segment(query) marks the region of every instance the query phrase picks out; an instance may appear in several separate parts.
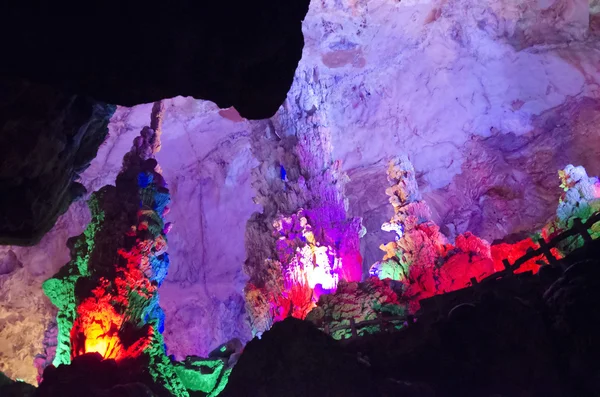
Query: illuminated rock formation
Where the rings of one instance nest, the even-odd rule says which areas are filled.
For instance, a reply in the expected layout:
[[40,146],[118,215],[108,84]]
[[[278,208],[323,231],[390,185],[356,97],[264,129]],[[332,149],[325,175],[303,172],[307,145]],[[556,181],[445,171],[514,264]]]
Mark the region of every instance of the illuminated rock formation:
[[[405,305],[399,301],[398,292],[392,288],[393,281],[387,279],[381,280],[376,277],[371,277],[363,282],[342,282],[334,293],[321,296],[316,306],[305,318],[322,328],[326,325],[331,329],[340,326],[349,326],[351,318],[357,323],[368,320],[374,320],[378,315],[387,316],[403,315],[405,311]],[[331,330],[331,336],[335,339],[342,339],[351,337],[351,329]],[[380,331],[378,324],[373,326],[358,328],[357,334],[361,335]]]
[[[307,205],[302,197],[295,202],[292,188],[297,166],[260,151],[272,151],[286,160],[293,155],[293,145],[284,142],[296,129],[313,128],[313,118],[306,117],[313,107],[332,145],[331,159],[342,159],[343,171],[352,179],[343,187],[349,202],[349,217],[362,217],[368,233],[359,241],[366,268],[383,257],[377,246],[393,239],[380,226],[392,216],[386,193],[385,161],[402,152],[412,159],[419,187],[441,232],[451,241],[467,231],[492,243],[514,234],[523,237],[542,228],[555,214],[559,190],[555,172],[570,163],[585,166],[590,176],[600,174],[600,124],[598,6],[593,4],[585,18],[586,2],[516,0],[512,2],[491,0],[413,1],[370,0],[366,2],[325,0],[312,2],[303,24],[305,46],[287,102],[275,118],[254,123],[241,119],[233,109],[221,110],[214,103],[179,97],[166,100],[164,148],[157,157],[168,181],[174,203],[169,218],[177,226],[169,236],[170,272],[161,289],[161,304],[166,314],[165,339],[170,351],[182,360],[188,354],[205,356],[219,340],[251,338],[241,291],[246,282],[242,266],[246,256],[244,236],[249,215],[262,209],[251,200],[263,194],[252,192],[250,170],[261,166],[259,191],[272,192],[266,185],[281,183],[279,164],[284,164],[290,184],[280,199],[269,193],[262,207],[280,207],[262,223],[264,240],[272,240],[272,222],[279,214],[288,217]],[[35,372],[30,363],[42,349],[41,342],[51,313],[39,285],[58,270],[55,263],[67,263],[63,248],[65,239],[82,231],[90,216],[75,202],[43,243],[34,247],[0,247],[4,253],[11,249],[25,268],[3,276],[7,280],[0,289],[0,310],[7,326],[0,329],[0,350],[8,374],[35,382]],[[110,136],[79,181],[91,192],[114,182],[124,153],[147,120],[151,104],[129,108],[119,107],[109,123]],[[256,232],[249,233],[249,256],[274,243],[261,241]],[[139,50],[139,42],[128,41],[124,51]],[[574,31],[589,24],[587,38]],[[262,138],[268,135],[274,144],[282,137],[281,145],[271,146]],[[236,46],[228,46],[229,53],[238,58]],[[277,252],[266,252],[263,257],[278,258]],[[121,86],[116,93],[132,94]],[[123,59],[111,52],[109,60]],[[160,58],[172,65],[171,57]],[[22,276],[31,270],[33,277]]]
[[[92,214],[92,220],[83,234],[70,242],[73,258],[58,274],[44,283],[44,291],[59,309],[57,344],[54,365],[69,365],[74,358],[90,353],[97,353],[104,359],[139,362],[137,371],[144,371],[145,366],[156,383],[163,386],[174,396],[188,396],[188,390],[216,393],[224,387],[229,369],[223,359],[195,360],[190,364],[197,375],[182,378],[178,375],[190,373],[185,364],[173,364],[166,354],[162,334],[164,327],[164,314],[158,302],[158,288],[166,277],[169,264],[166,236],[171,226],[163,220],[169,209],[170,195],[154,155],[160,148],[160,130],[163,107],[158,103],[153,107],[151,127],[145,127],[136,139],[130,152],[124,156],[122,172],[117,176],[116,186],[106,186],[93,194],[89,202]],[[202,386],[197,385],[199,379],[204,381]]]
[[[584,222],[600,210],[600,183],[597,178],[589,178],[583,167],[568,166],[559,173],[564,194],[560,197],[556,218],[542,229],[540,234],[512,243],[502,243],[491,245],[486,241],[468,232],[457,236],[454,244],[449,244],[436,225],[431,221],[429,207],[420,198],[412,166],[405,157],[391,163],[388,172],[388,181],[394,185],[386,190],[395,213],[390,222],[383,224],[382,229],[396,232],[396,240],[380,247],[386,253],[382,261],[374,264],[369,273],[383,279],[388,278],[401,281],[406,285],[403,294],[413,312],[418,308],[418,300],[442,293],[450,292],[471,285],[474,279],[479,280],[505,268],[504,260],[512,264],[531,249],[538,249],[539,245],[533,238],[543,238],[547,241],[561,232],[573,227],[575,218]],[[568,239],[551,250],[556,259],[583,245],[583,237],[577,236]],[[541,255],[526,261],[515,273],[531,272],[536,273],[548,259]],[[596,224],[590,230],[591,237],[595,239],[600,235],[600,227]]]
[[116,186],[106,186],[93,194],[89,201],[92,219],[84,234],[70,241],[73,259],[52,278],[44,283],[44,291],[58,308],[58,340],[54,365],[69,364],[73,358],[88,353],[98,353],[105,359],[125,360],[146,357],[149,361],[148,368],[155,380],[176,395],[187,395],[185,389],[173,371],[166,355],[162,336],[164,315],[158,303],[158,288],[166,276],[169,263],[165,236],[170,227],[164,220],[170,197],[154,155],[160,148],[160,126],[162,114],[161,104],[157,102],[153,110],[151,127],[145,127],[136,139],[130,152],[124,157],[122,172],[117,176]]
[[[150,387],[164,388],[172,396],[185,397],[191,392],[203,392],[210,396],[218,394],[225,386],[234,361],[229,364],[229,355],[204,359],[191,355],[182,363],[174,362],[167,357],[162,334],[164,329],[164,313],[159,304],[158,289],[166,277],[169,265],[166,236],[172,225],[164,220],[169,211],[170,195],[155,156],[160,149],[160,137],[164,106],[160,102],[154,104],[151,115],[151,127],[144,127],[123,159],[123,167],[116,179],[116,186],[105,186],[91,196],[89,203],[92,219],[84,233],[69,242],[73,259],[52,278],[44,282],[44,291],[59,310],[57,317],[58,330],[56,352],[53,363],[58,369],[49,366],[44,373],[51,375],[50,387],[44,379],[43,386],[60,391],[63,376],[69,377],[69,370],[62,368],[74,360],[94,352],[102,360],[115,362],[134,374],[129,377],[125,376],[121,382],[134,382],[141,375],[139,382],[148,384],[147,374],[152,377]],[[97,364],[102,368],[110,369],[112,364]],[[52,349],[46,349],[45,360]],[[116,386],[109,382],[102,387]]]
[[[254,214],[248,222],[246,235],[247,259],[244,270],[250,277],[246,290],[246,298],[254,333],[269,329],[273,322],[289,316],[304,318],[318,298],[319,294],[334,290],[339,280],[358,281],[362,275],[362,261],[359,240],[361,233],[360,219],[348,216],[344,188],[348,178],[341,169],[341,163],[332,161],[332,148],[329,139],[327,121],[320,113],[319,97],[317,93],[301,102],[289,100],[272,121],[253,124],[254,141],[253,151],[260,164],[253,172],[254,178],[253,187],[258,191],[254,201],[263,205],[263,212]],[[320,86],[314,75],[308,73],[297,78],[299,84],[305,84],[318,92]],[[304,121],[298,124],[293,121],[299,117]]]
[[[558,171],[560,186],[563,191],[560,197],[555,218],[544,226],[541,231],[533,236],[536,240],[541,239],[548,241],[559,234],[572,228],[576,219],[585,222],[593,215],[600,212],[600,182],[597,177],[588,177],[585,167],[568,164],[563,170]],[[511,264],[526,253],[528,249],[539,249],[539,244],[530,237],[513,244],[501,243],[492,245],[492,253],[496,272],[503,269],[502,259],[508,259]],[[557,247],[551,249],[553,256],[558,259],[563,257],[572,251],[582,246],[584,242],[581,236],[567,238],[559,243]],[[521,273],[527,271],[537,272],[542,264],[547,263],[547,259],[543,255],[525,262],[515,273]],[[591,237],[595,239],[600,238],[600,226],[597,222],[588,230]]]
[[371,275],[384,279],[404,280],[408,279],[411,266],[431,267],[439,256],[443,254],[448,243],[444,235],[439,232],[439,228],[431,220],[431,213],[427,204],[423,201],[416,181],[414,168],[406,156],[402,156],[389,163],[387,174],[390,186],[385,190],[394,209],[394,214],[390,221],[383,224],[382,230],[396,232],[395,241],[379,246],[385,253],[383,260],[373,265],[370,270]]
[[[563,191],[560,198],[556,213],[556,217],[553,221],[546,225],[542,231],[542,236],[547,239],[550,239],[561,232],[569,229],[574,226],[574,221],[578,219],[585,223],[592,215],[600,211],[600,182],[597,177],[588,177],[585,167],[569,165],[558,173]],[[583,245],[583,241],[582,237],[578,236],[564,240],[558,247],[559,250],[563,255]],[[596,223],[589,231],[593,239],[600,237],[600,224]]]
[[457,237],[454,245],[450,244],[432,220],[429,207],[421,198],[412,165],[406,157],[400,157],[390,162],[387,173],[390,186],[386,191],[395,213],[390,221],[383,224],[382,229],[396,232],[396,240],[380,247],[385,253],[383,260],[374,264],[370,270],[371,275],[384,279],[388,278],[401,281],[405,284],[403,295],[408,301],[412,312],[418,308],[418,300],[442,293],[448,292],[468,286],[473,278],[480,279],[494,272],[491,256],[490,244],[468,232]]

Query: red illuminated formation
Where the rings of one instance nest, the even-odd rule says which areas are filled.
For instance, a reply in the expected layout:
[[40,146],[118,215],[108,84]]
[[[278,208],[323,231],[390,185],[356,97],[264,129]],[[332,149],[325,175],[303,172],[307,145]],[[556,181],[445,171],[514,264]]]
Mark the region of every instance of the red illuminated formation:
[[[538,249],[539,245],[530,238],[528,238],[513,244],[502,243],[493,245],[491,248],[492,257],[494,261],[494,271],[500,271],[504,269],[503,259],[507,259],[512,264],[518,259],[527,253],[528,249]],[[547,260],[544,255],[540,255],[522,264],[515,272],[516,274],[531,271],[535,274],[540,270],[541,263],[547,263]],[[552,247],[551,251],[555,257],[558,259],[562,258],[561,253],[556,249]]]
[[110,305],[108,296],[101,296],[97,298],[87,298],[77,309],[78,316],[74,324],[71,334],[73,357],[87,353],[99,353],[103,358],[119,360],[126,358],[135,358],[140,356],[149,345],[154,329],[149,325],[138,331],[131,345],[125,347],[119,333],[125,323],[125,317],[117,313],[115,309]]
[[[420,196],[414,174],[414,170],[407,158],[401,158],[390,163],[387,180],[393,185],[386,190],[395,211],[391,221],[383,225],[382,229],[396,232],[396,240],[381,247],[386,253],[382,261],[372,265],[371,274],[383,278],[389,278],[401,281],[405,285],[403,295],[413,313],[419,308],[419,300],[467,287],[473,283],[505,269],[505,260],[511,266],[531,250],[536,250],[541,247],[530,237],[515,243],[502,243],[491,246],[488,242],[468,232],[457,236],[454,245],[448,243],[436,224],[431,221],[429,208]],[[576,219],[585,221],[600,209],[600,183],[597,178],[589,178],[583,168],[570,165],[558,172],[564,192],[560,199],[556,218],[543,228],[539,237],[547,241],[573,226]],[[581,246],[583,242],[582,236],[573,236],[559,242],[556,248],[551,248],[550,252],[557,259],[563,258],[565,254]],[[514,269],[514,273],[536,272],[549,260],[543,255],[538,255]],[[594,225],[588,231],[589,238],[593,239],[600,235],[600,228]]]
[[166,237],[170,225],[163,218],[168,212],[170,196],[154,155],[160,148],[160,124],[163,105],[156,103],[152,112],[152,127],[144,127],[123,160],[123,168],[117,177],[115,186],[106,186],[93,194],[89,202],[92,215],[92,220],[83,234],[73,241],[73,259],[56,275],[44,283],[45,292],[59,309],[57,317],[59,333],[54,365],[69,364],[73,358],[89,353],[97,353],[106,359],[122,360],[140,358],[155,381],[168,389],[173,395],[188,396],[167,355],[162,337],[164,314],[158,303],[158,287],[166,276],[169,264]]

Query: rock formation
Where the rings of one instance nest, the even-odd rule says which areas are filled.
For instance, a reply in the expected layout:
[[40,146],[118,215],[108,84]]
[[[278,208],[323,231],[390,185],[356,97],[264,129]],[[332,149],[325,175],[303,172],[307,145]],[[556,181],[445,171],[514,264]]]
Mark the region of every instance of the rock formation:
[[388,278],[404,282],[405,288],[403,295],[408,300],[413,311],[418,307],[418,301],[428,297],[466,287],[474,279],[479,280],[494,273],[494,266],[491,257],[490,244],[468,232],[457,236],[455,243],[451,245],[432,220],[429,207],[421,198],[412,165],[406,157],[401,157],[395,161],[391,161],[387,173],[391,186],[385,190],[394,209],[394,214],[390,221],[383,224],[382,229],[396,232],[396,240],[380,247],[385,253],[383,260],[374,264],[369,273],[382,279]]
[[[123,167],[116,180],[116,186],[106,186],[93,193],[89,202],[92,220],[82,235],[69,241],[73,259],[43,286],[45,293],[58,308],[57,321],[57,340],[53,362],[54,366],[47,366],[43,373],[44,378],[40,392],[49,396],[58,395],[62,387],[68,390],[74,387],[54,378],[71,377],[87,358],[75,363],[76,358],[94,353],[104,360],[111,360],[137,374],[149,374],[152,378],[141,382],[151,387],[163,388],[171,395],[181,397],[189,396],[188,390],[217,394],[227,382],[227,362],[220,359],[204,359],[188,357],[185,363],[174,364],[167,356],[162,334],[164,330],[164,313],[158,302],[158,289],[167,275],[169,264],[166,236],[172,225],[164,221],[169,209],[170,195],[155,156],[160,148],[160,137],[164,105],[158,101],[153,107],[151,127],[144,127],[123,159]],[[45,377],[51,378],[49,387]],[[97,363],[101,367],[109,364]]]
[[[563,231],[570,229],[574,226],[574,221],[578,219],[582,222],[586,222],[592,215],[600,211],[600,182],[597,177],[588,177],[587,173],[584,167],[580,166],[576,167],[570,164],[563,170],[559,171],[560,185],[563,190],[556,213],[556,218],[542,229],[543,238],[549,239]],[[583,245],[583,239],[580,235],[576,237],[563,241],[559,247],[562,254],[565,254]],[[600,235],[600,225],[596,224],[589,230],[591,238],[598,238]]]
[[[359,250],[361,228],[360,219],[348,217],[344,188],[348,178],[340,169],[340,163],[332,161],[327,120],[321,116],[319,96],[305,98],[302,103],[289,100],[276,116],[277,126],[272,122],[254,124],[256,138],[253,144],[254,153],[260,163],[254,172],[255,201],[263,206],[263,213],[255,213],[248,222],[246,240],[248,257],[244,267],[250,279],[246,288],[246,300],[254,332],[264,332],[273,322],[291,316],[303,319],[313,307],[320,294],[334,291],[339,281],[359,281],[362,275],[362,260]],[[300,77],[306,84],[318,92],[319,87],[315,74],[307,74]],[[295,124],[297,117],[304,122]]]
[[116,186],[107,186],[94,193],[88,203],[92,214],[92,220],[82,235],[69,241],[73,260],[43,284],[44,292],[59,309],[57,316],[58,329],[56,355],[52,363],[56,366],[70,364],[73,358],[88,353],[99,353],[104,359],[125,360],[137,360],[147,356],[149,371],[153,378],[175,395],[185,395],[185,388],[175,374],[165,353],[162,335],[164,328],[164,314],[158,303],[158,288],[166,277],[169,261],[165,236],[171,227],[163,221],[171,198],[154,156],[160,148],[160,126],[162,115],[161,104],[157,103],[153,110],[151,127],[145,127],[134,141],[131,151],[124,156],[122,172],[117,177]]
[[[582,261],[567,256],[560,267],[569,269],[552,280],[544,279],[543,272],[519,274],[439,297],[437,305],[428,305],[414,323],[398,332],[385,332],[353,338],[342,343],[331,340],[307,324],[291,318],[277,323],[259,339],[251,341],[231,375],[230,382],[223,392],[223,396],[233,396],[249,389],[258,391],[265,396],[325,394],[337,395],[469,397],[503,395],[537,396],[594,395],[598,387],[600,368],[596,359],[599,345],[596,330],[599,313],[597,309],[599,273],[598,260],[599,240],[583,248],[578,258],[588,258]],[[326,296],[331,299],[342,291],[341,285],[336,294]]]
[[[505,260],[510,266],[530,249],[539,249],[539,240],[543,239],[547,242],[555,236],[572,228],[575,220],[584,222],[600,211],[600,184],[597,178],[589,178],[584,168],[570,165],[558,172],[564,193],[559,200],[556,219],[550,222],[538,233],[514,243],[506,242],[493,245],[469,232],[457,236],[454,244],[450,244],[434,222],[430,220],[431,213],[427,204],[421,200],[412,165],[406,157],[390,162],[388,170],[388,181],[393,185],[385,191],[394,209],[394,215],[390,221],[383,224],[381,229],[396,232],[396,240],[380,247],[385,253],[383,260],[375,263],[370,270],[371,274],[380,278],[402,281],[405,286],[403,297],[408,300],[412,311],[419,307],[416,301],[435,295],[463,288],[505,269]],[[583,236],[574,236],[549,249],[555,258],[561,258],[584,244]],[[514,272],[521,273],[530,271],[535,273],[549,260],[540,254],[520,265]],[[591,227],[590,238],[598,237],[598,224]]]
[[[312,2],[302,26],[305,39],[303,55],[288,95],[290,117],[248,122],[234,108],[222,109],[210,102],[178,97],[165,101],[163,149],[157,156],[174,200],[169,218],[175,225],[169,239],[170,272],[161,288],[161,305],[165,312],[165,337],[170,353],[183,361],[187,355],[205,356],[224,340],[252,338],[242,290],[247,281],[241,266],[246,258],[245,233],[250,214],[264,210],[251,199],[258,196],[251,186],[251,169],[262,166],[271,183],[281,183],[279,161],[259,153],[274,148],[256,140],[268,128],[275,143],[295,126],[309,127],[311,119],[303,117],[318,103],[319,120],[326,120],[332,160],[341,159],[341,171],[351,178],[344,186],[350,218],[361,217],[368,233],[359,242],[366,274],[369,266],[383,257],[378,245],[394,239],[380,227],[394,215],[385,192],[385,167],[389,159],[404,153],[412,160],[422,197],[431,210],[431,218],[451,242],[467,231],[492,243],[494,266],[509,255],[511,262],[536,243],[525,242],[516,256],[511,249],[494,259],[494,246],[518,243],[556,217],[556,201],[561,193],[555,173],[569,164],[583,165],[591,176],[600,174],[598,94],[600,53],[597,36],[599,24],[598,2],[512,2],[456,0],[441,2],[372,0],[363,2],[339,1]],[[0,276],[0,367],[12,377],[35,383],[36,369],[30,365],[36,354],[45,351],[42,342],[54,309],[41,292],[41,283],[70,259],[64,243],[68,237],[81,234],[90,217],[83,202],[75,202],[36,247],[0,246],[0,259],[12,252],[22,266]],[[149,117],[151,105],[142,105],[117,108],[110,122],[108,138],[79,181],[90,192],[115,182],[122,158]],[[102,59],[117,60],[122,52],[136,53],[140,40],[121,39],[108,44],[110,55]],[[290,199],[290,208],[280,212],[288,217],[305,205]],[[294,143],[282,143],[282,156],[293,156]],[[238,57],[238,44],[222,50]],[[288,181],[296,167],[286,166]],[[169,62],[166,54],[155,62]],[[269,231],[260,234],[272,241]],[[587,33],[580,28],[588,23]]]
[[69,95],[51,87],[31,84],[18,80],[9,82],[0,79],[0,180],[0,230],[0,244],[35,245],[54,225],[58,217],[66,212],[72,202],[84,195],[86,189],[77,179],[95,157],[99,146],[105,139],[108,131],[107,124],[116,107],[99,103],[83,96]]
[[[397,316],[405,313],[405,305],[401,303],[398,296],[401,291],[397,282],[394,288],[394,282],[388,279],[382,280],[372,276],[363,282],[341,283],[334,293],[321,296],[315,308],[305,318],[321,328],[327,327],[331,330],[330,335],[335,339],[345,339],[351,336],[350,328],[333,330],[337,327],[349,326],[351,319],[358,323],[363,321],[374,320],[379,316]],[[357,330],[358,335],[383,331],[377,325],[367,327],[362,327]],[[404,324],[397,324],[398,328]]]
[[[432,218],[450,240],[467,231],[492,242],[514,233],[528,233],[541,228],[553,215],[559,190],[555,183],[555,172],[570,163],[583,165],[592,176],[600,173],[598,158],[598,76],[594,67],[600,58],[597,33],[597,8],[590,10],[585,1],[560,1],[543,3],[521,0],[515,2],[456,0],[443,2],[405,1],[397,3],[373,0],[364,2],[329,1],[312,3],[304,27],[306,47],[299,69],[317,67],[324,94],[335,158],[340,159],[350,178],[346,187],[351,215],[363,217],[367,231],[362,243],[364,262],[369,265],[381,258],[377,247],[386,236],[379,226],[390,219],[387,198],[381,188],[386,183],[380,167],[401,152],[411,157],[423,198],[432,210]],[[304,89],[293,84],[290,94],[299,95]]]
[[414,168],[406,156],[399,158],[395,161],[390,161],[387,172],[390,187],[385,190],[394,209],[394,214],[390,221],[383,224],[380,229],[387,231],[394,231],[396,235],[394,241],[380,247],[385,253],[383,260],[374,264],[370,269],[370,274],[381,279],[390,278],[394,280],[408,280],[412,266],[425,267],[433,267],[438,259],[446,250],[448,242],[445,236],[441,234],[438,227],[431,219],[431,212],[428,206],[422,199],[416,179]]

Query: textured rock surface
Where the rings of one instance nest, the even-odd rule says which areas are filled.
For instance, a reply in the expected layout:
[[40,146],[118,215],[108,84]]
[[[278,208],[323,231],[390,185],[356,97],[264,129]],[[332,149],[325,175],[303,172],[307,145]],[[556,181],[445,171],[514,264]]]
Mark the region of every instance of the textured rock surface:
[[26,83],[22,81],[10,81],[0,78],[0,209],[0,243],[30,245],[38,243],[44,234],[50,230],[59,216],[67,210],[72,201],[82,196],[85,190],[81,184],[75,181],[80,173],[87,167],[96,154],[98,147],[106,137],[108,122],[115,107],[100,104],[86,97],[65,94],[51,87]]
[[[182,360],[187,355],[205,356],[220,343],[235,337],[245,340],[249,337],[249,329],[245,324],[245,314],[242,293],[245,278],[240,267],[245,259],[244,242],[245,222],[256,208],[251,199],[250,172],[255,163],[250,154],[247,125],[222,116],[214,104],[183,98],[165,101],[166,108],[163,121],[162,150],[156,155],[171,193],[171,210],[166,219],[174,224],[169,236],[169,251],[171,263],[166,281],[160,289],[161,304],[166,314],[165,338],[169,353]],[[131,109],[119,108],[110,125],[109,139],[101,149],[98,159],[86,172],[83,177],[93,190],[114,180],[122,158],[135,134],[148,119],[152,105],[144,105]]]
[[[326,2],[312,4],[304,28],[307,46],[301,67],[312,66],[317,70],[325,93],[335,158],[341,158],[352,180],[348,185],[352,214],[364,217],[368,233],[363,243],[370,246],[363,251],[365,265],[373,263],[379,255],[376,248],[386,235],[378,227],[391,215],[383,205],[387,199],[380,186],[385,185],[381,161],[399,153],[408,154],[415,167],[420,188],[434,213],[434,219],[451,238],[468,230],[491,241],[509,234],[541,226],[552,213],[559,190],[555,183],[555,172],[569,163],[582,163],[593,176],[600,171],[598,152],[600,136],[595,126],[600,116],[597,65],[600,55],[595,31],[582,35],[581,25],[587,22],[587,2],[554,2],[546,13],[539,11],[541,5],[530,1],[516,2],[455,0],[442,2],[406,1],[395,3],[374,0],[366,2]],[[354,53],[350,61],[339,67],[328,62],[333,53],[343,54]],[[553,30],[542,34],[543,26],[551,26]],[[556,43],[551,45],[533,45],[544,41]],[[300,95],[293,87],[290,95]]]
[[362,262],[359,239],[362,231],[360,218],[347,216],[348,203],[345,194],[345,188],[348,178],[338,162],[333,159],[329,121],[320,108],[324,97],[318,77],[315,73],[301,72],[295,79],[295,84],[303,88],[301,92],[312,94],[305,98],[290,96],[275,116],[266,122],[254,122],[252,150],[259,163],[252,173],[252,186],[255,191],[254,201],[263,206],[262,212],[254,213],[248,222],[246,232],[247,259],[243,267],[249,278],[246,295],[253,331],[262,332],[270,327],[271,322],[287,317],[290,312],[295,318],[303,318],[313,306],[321,290],[333,291],[338,280],[359,281],[362,276]]
[[[306,45],[288,100],[310,113],[318,107],[331,137],[334,159],[340,159],[351,180],[346,186],[351,216],[362,217],[368,233],[361,241],[364,269],[381,258],[380,243],[394,239],[379,227],[393,215],[385,194],[387,160],[401,153],[407,154],[414,165],[419,186],[437,224],[450,240],[467,230],[490,241],[515,233],[538,229],[554,215],[560,191],[555,173],[569,163],[584,165],[589,175],[600,175],[600,71],[600,47],[595,33],[600,20],[592,13],[589,31],[583,36],[581,12],[587,3],[562,0],[548,3],[462,0],[348,1],[313,1],[303,26]],[[178,97],[167,102],[159,160],[174,201],[168,219],[175,224],[169,238],[172,267],[161,292],[161,303],[166,313],[166,343],[180,360],[187,354],[203,355],[230,338],[248,339],[251,331],[245,321],[242,291],[246,278],[241,269],[246,256],[244,241],[246,222],[261,207],[253,203],[250,170],[259,163],[251,151],[252,127],[234,109],[218,109],[214,104]],[[23,317],[18,329],[0,328],[0,347],[6,356],[0,362],[17,362],[11,376],[35,380],[31,349],[40,352],[45,326],[39,319],[49,318],[49,305],[42,302],[41,282],[68,260],[65,238],[80,233],[89,216],[82,204],[76,202],[37,247],[12,249],[29,274],[19,268],[5,276],[0,294],[11,297],[0,301],[3,317],[15,313]],[[150,105],[118,109],[109,127],[110,136],[81,180],[89,192],[113,182],[133,138],[148,119]],[[274,120],[257,122],[273,131],[274,138],[290,125],[278,125]],[[300,124],[301,112],[289,122]],[[319,81],[318,88],[306,81]],[[30,299],[20,291],[30,291]]]
[[[171,227],[163,218],[169,211],[170,195],[155,156],[161,146],[160,139],[164,106],[160,101],[153,104],[150,121],[133,140],[131,149],[124,155],[122,166],[114,185],[108,185],[93,193],[88,201],[92,219],[81,235],[68,240],[72,260],[42,284],[44,292],[58,309],[56,320],[58,328],[56,354],[53,364],[59,368],[47,367],[43,374],[44,378],[49,374],[64,371],[74,358],[89,353],[99,353],[102,358],[139,363],[136,367],[151,376],[156,383],[162,385],[174,396],[188,397],[186,388],[176,374],[166,353],[162,333],[164,329],[164,313],[160,307],[158,289],[167,275],[169,264],[166,235]],[[45,379],[42,387],[47,385]]]
[[67,213],[60,217],[53,229],[43,237],[38,245],[31,247],[16,247],[4,246],[0,247],[0,257],[4,266],[6,259],[15,256],[22,267],[18,266],[11,272],[0,275],[0,370],[12,378],[20,378],[31,384],[36,384],[37,371],[33,364],[34,357],[43,351],[44,332],[48,324],[56,314],[56,310],[42,292],[42,282],[54,273],[69,260],[69,251],[65,244],[68,237],[80,234],[89,220],[89,212],[83,201],[72,204]]
[[[381,280],[375,277],[370,277],[363,282],[341,283],[334,293],[321,296],[316,306],[305,319],[324,329],[326,325],[331,329],[340,326],[349,326],[351,318],[357,323],[369,320],[374,320],[379,316],[397,316],[405,314],[405,306],[399,303],[398,294],[402,288],[392,280]],[[328,333],[335,339],[351,338],[351,330],[347,328]],[[379,325],[357,328],[358,335],[381,331]]]

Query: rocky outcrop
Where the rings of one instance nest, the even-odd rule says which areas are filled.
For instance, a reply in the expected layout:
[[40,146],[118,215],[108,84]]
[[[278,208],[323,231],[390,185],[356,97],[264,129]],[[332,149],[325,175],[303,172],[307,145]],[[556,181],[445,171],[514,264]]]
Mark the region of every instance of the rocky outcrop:
[[232,372],[229,382],[221,396],[223,397],[245,395],[280,396],[336,395],[343,396],[370,396],[377,395],[379,386],[367,367],[356,358],[349,355],[329,337],[318,330],[310,323],[292,318],[277,323],[259,339],[257,338],[248,343],[238,363]]
[[359,239],[362,234],[360,218],[348,216],[345,186],[348,180],[339,162],[333,160],[327,117],[323,113],[322,91],[317,74],[306,72],[296,78],[315,96],[290,96],[278,114],[269,123],[255,123],[253,151],[260,164],[253,171],[253,186],[256,192],[255,202],[263,205],[263,211],[252,215],[247,225],[246,244],[248,256],[243,268],[250,278],[245,290],[248,310],[254,332],[264,332],[274,322],[290,316],[304,318],[318,298],[319,294],[334,291],[339,281],[359,281],[362,275],[362,258],[359,251]]
[[0,79],[0,209],[0,244],[35,245],[54,225],[58,217],[63,214],[74,200],[82,197],[86,190],[77,180],[81,172],[85,170],[96,155],[98,148],[108,133],[107,125],[115,107],[98,103],[86,97],[65,94],[53,87],[31,84],[18,80],[9,82],[5,79]]
[[[385,396],[434,396],[438,397],[515,396],[532,397],[542,395],[556,397],[568,395],[591,396],[597,393],[600,366],[595,358],[598,354],[597,309],[599,270],[597,256],[600,246],[597,242],[585,247],[576,256],[563,259],[562,267],[569,268],[562,276],[550,277],[542,271],[536,275],[530,273],[511,276],[472,288],[440,296],[431,304],[425,305],[413,323],[397,332],[384,332],[356,337],[340,344],[308,325],[291,318],[277,324],[260,338],[250,342],[230,377],[230,382],[223,394],[227,396],[242,393],[265,396],[327,394]],[[336,294],[327,296],[331,299],[340,294],[341,286]],[[348,390],[343,389],[349,384],[355,386]],[[360,384],[354,383],[358,376]]]
[[[376,246],[391,237],[379,228],[391,215],[386,205],[387,199],[380,187],[386,183],[381,171],[390,158],[404,153],[412,160],[424,199],[431,207],[433,220],[451,240],[467,230],[491,242],[510,234],[537,230],[554,214],[556,197],[561,193],[555,182],[555,172],[570,163],[583,165],[592,176],[600,173],[598,158],[598,75],[594,66],[600,58],[597,33],[582,28],[587,22],[585,1],[561,1],[540,3],[524,0],[513,3],[491,0],[474,3],[469,0],[441,1],[403,1],[399,3],[373,0],[359,3],[327,1],[311,4],[304,26],[306,47],[300,68],[316,67],[323,89],[334,157],[340,159],[351,180],[347,186],[351,215],[364,217],[367,231],[362,243],[364,262],[368,266],[381,258]],[[290,96],[302,89],[293,84]]]
[[383,260],[375,263],[369,271],[371,275],[384,279],[400,280],[404,284],[403,297],[413,312],[418,306],[418,301],[436,294],[445,293],[465,287],[474,280],[480,280],[494,272],[490,243],[468,232],[457,236],[454,245],[450,243],[431,219],[431,212],[426,202],[422,200],[412,165],[406,157],[390,161],[387,173],[390,186],[385,190],[394,209],[394,214],[390,221],[382,224],[382,230],[395,232],[395,241],[379,246],[385,253]]
[[[363,282],[341,283],[334,293],[321,296],[315,308],[307,315],[306,320],[310,321],[321,328],[327,327],[331,330],[330,335],[335,339],[351,338],[351,328],[341,329],[334,331],[332,328],[349,326],[352,319],[356,323],[370,320],[374,320],[379,316],[397,316],[405,314],[406,308],[399,300],[398,296],[401,291],[400,284],[390,280],[381,280],[372,276]],[[379,325],[359,328],[356,334],[361,335],[368,333],[380,332]],[[398,327],[404,325],[399,323]]]
[[[146,126],[134,140],[131,150],[124,155],[122,171],[117,175],[116,186],[106,186],[91,195],[89,202],[92,218],[83,234],[67,242],[73,259],[43,285],[44,292],[58,309],[57,320],[57,343],[53,365],[68,366],[73,358],[89,353],[97,353],[106,359],[140,361],[157,384],[163,385],[173,395],[187,397],[187,391],[175,373],[165,352],[162,334],[164,327],[164,314],[158,302],[158,289],[167,275],[169,264],[166,235],[170,230],[170,224],[163,219],[169,210],[170,195],[155,157],[160,148],[161,126],[164,106],[159,102],[153,105],[150,127]],[[42,375],[54,370],[49,366]]]
[[[39,244],[31,247],[7,246],[0,247],[0,257],[11,258],[14,254],[23,267],[17,267],[10,273],[0,275],[0,334],[0,370],[13,379],[18,378],[35,385],[38,372],[32,361],[38,354],[45,354],[45,348],[49,346],[44,342],[46,330],[52,319],[56,317],[56,309],[43,293],[42,283],[60,269],[70,258],[68,249],[65,243],[68,237],[82,233],[89,218],[89,211],[83,201],[78,201],[59,219],[53,229],[43,237]],[[49,361],[55,356],[52,354]]]

